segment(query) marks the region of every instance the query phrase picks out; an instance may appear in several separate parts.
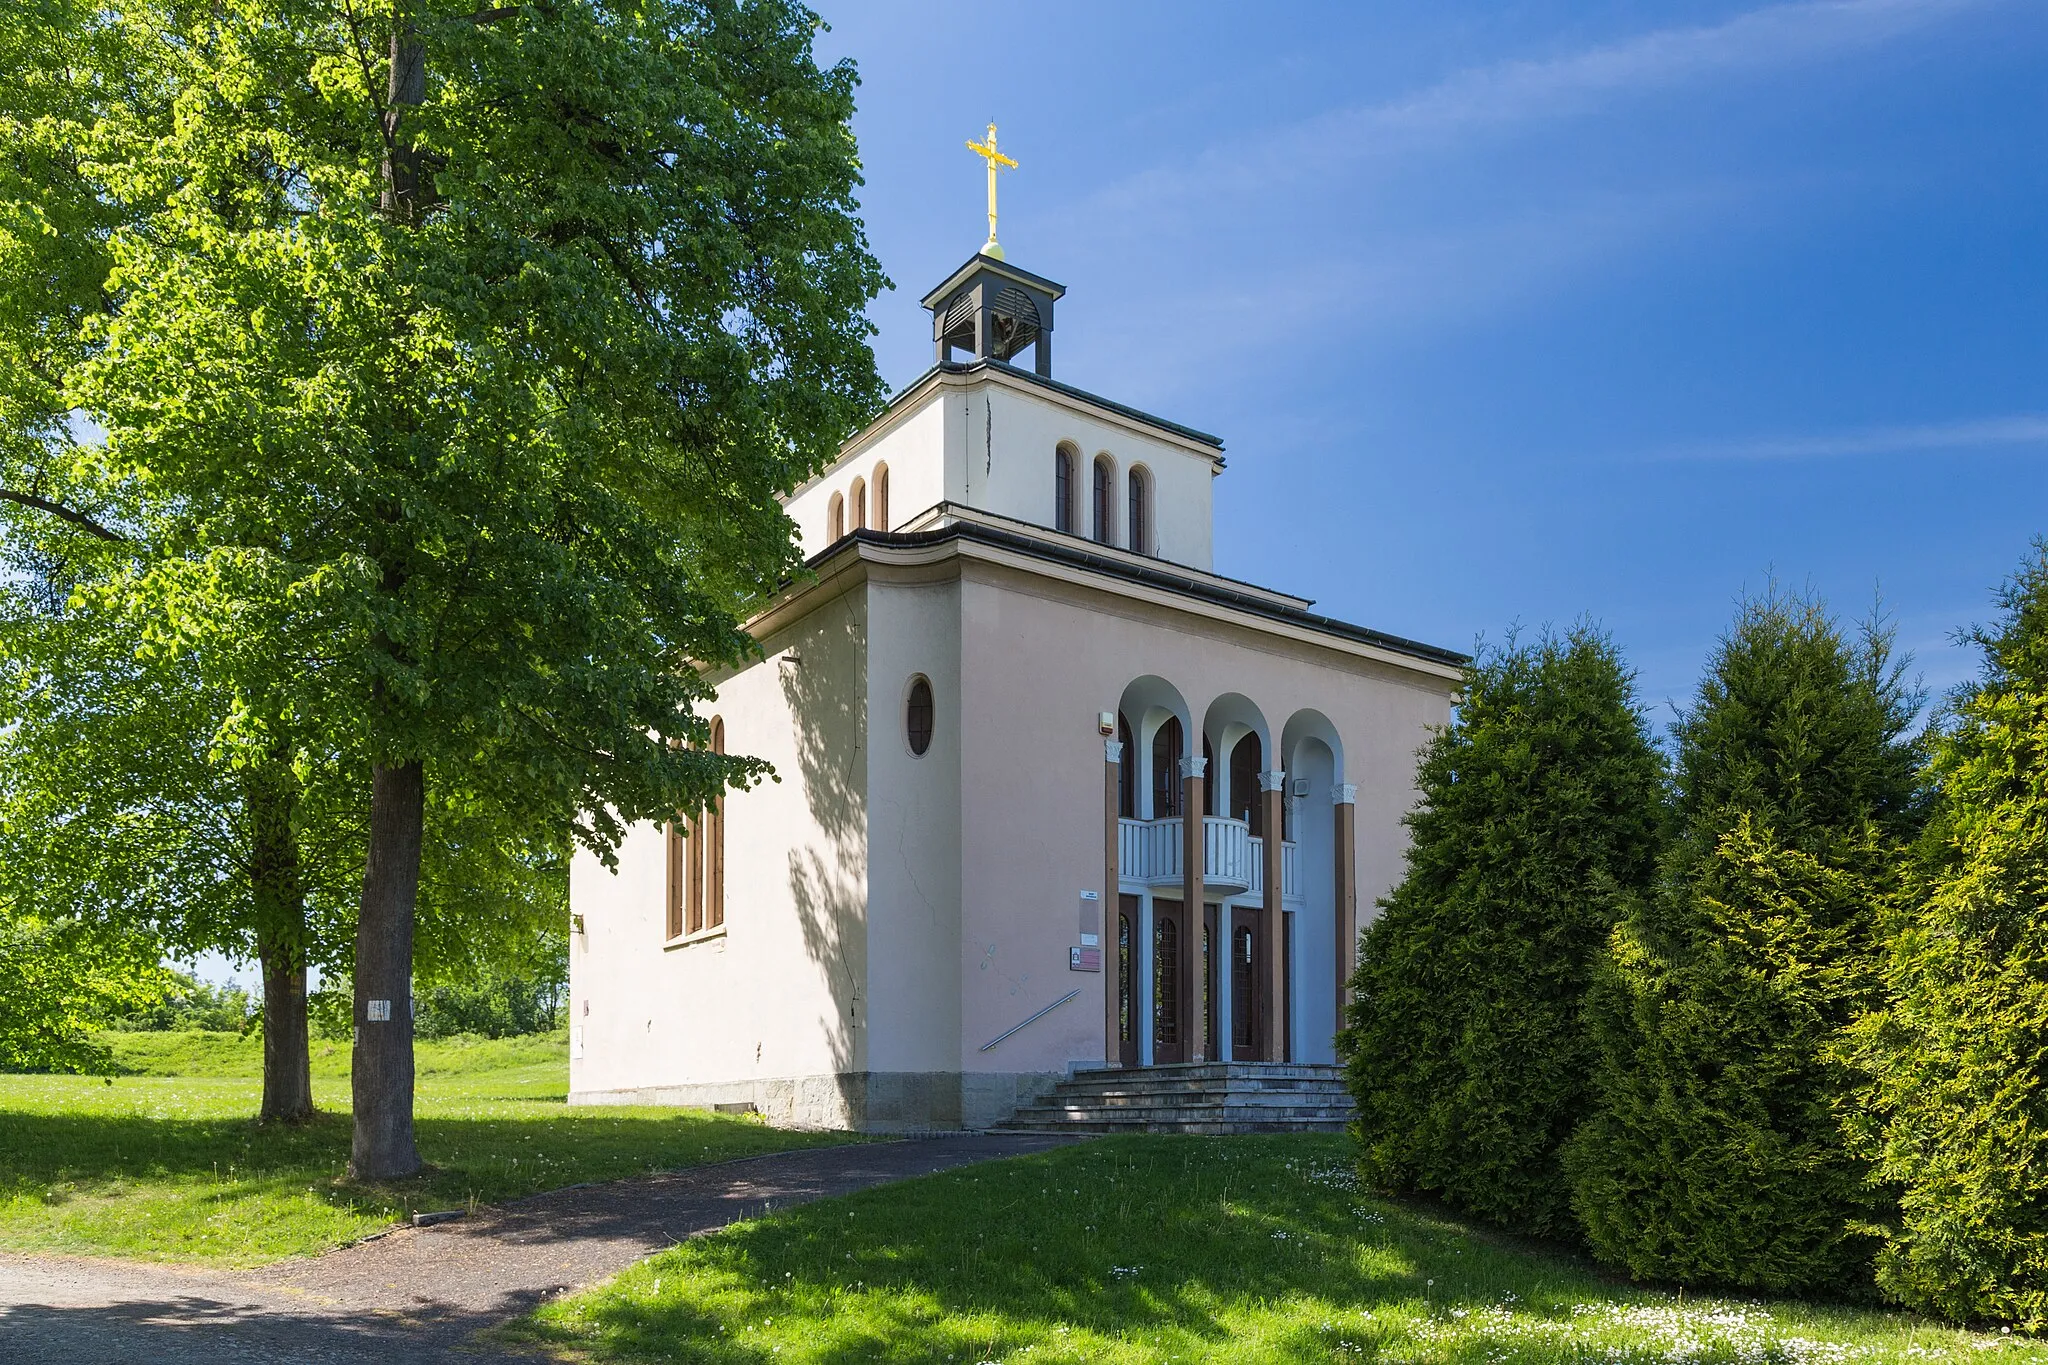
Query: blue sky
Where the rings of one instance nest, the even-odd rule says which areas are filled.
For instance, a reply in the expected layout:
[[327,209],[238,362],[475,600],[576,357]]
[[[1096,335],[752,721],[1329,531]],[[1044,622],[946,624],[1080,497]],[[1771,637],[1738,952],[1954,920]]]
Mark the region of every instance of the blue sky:
[[1315,597],[1330,614],[1450,646],[1589,614],[1616,634],[1654,705],[1687,697],[1739,594],[1776,576],[1858,616],[1880,591],[1927,684],[1945,688],[1975,668],[1950,633],[1992,613],[1991,592],[2048,524],[2048,12],[2038,0],[1845,0],[1839,3],[1515,3],[947,5],[816,0],[830,25],[821,53],[858,62],[865,215],[875,250],[898,287],[872,308],[883,376],[903,385],[929,364],[929,325],[916,300],[982,241],[984,172],[962,143],[993,117],[1022,168],[1004,175],[1002,238],[1011,261],[1062,281],[1056,375],[1225,437],[1230,467],[1217,489],[1218,570]]

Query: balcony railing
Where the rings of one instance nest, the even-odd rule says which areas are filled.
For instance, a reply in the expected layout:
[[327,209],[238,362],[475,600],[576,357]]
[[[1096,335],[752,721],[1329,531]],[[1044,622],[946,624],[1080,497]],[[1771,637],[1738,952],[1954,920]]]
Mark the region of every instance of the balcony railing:
[[[1183,882],[1183,826],[1179,817],[1154,820],[1123,819],[1119,823],[1119,865],[1121,881],[1158,887],[1178,886]],[[1263,885],[1264,840],[1251,835],[1245,821],[1220,817],[1203,818],[1204,886],[1222,894],[1258,893]],[[1298,896],[1298,848],[1291,842],[1282,844],[1282,899]]]

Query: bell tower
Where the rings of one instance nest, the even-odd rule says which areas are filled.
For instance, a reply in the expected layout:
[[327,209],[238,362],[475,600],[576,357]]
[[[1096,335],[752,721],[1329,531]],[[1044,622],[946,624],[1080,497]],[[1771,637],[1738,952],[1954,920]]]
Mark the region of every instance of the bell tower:
[[1054,303],[1065,294],[1064,286],[979,252],[921,300],[933,316],[936,361],[942,365],[954,359],[954,351],[963,350],[974,360],[992,359],[1009,364],[1026,349],[1032,349],[1035,373],[1050,378]]

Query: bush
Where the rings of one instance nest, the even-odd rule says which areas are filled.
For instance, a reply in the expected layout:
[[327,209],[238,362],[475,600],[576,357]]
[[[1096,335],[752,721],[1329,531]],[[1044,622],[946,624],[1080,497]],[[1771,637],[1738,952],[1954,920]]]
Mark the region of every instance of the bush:
[[260,1029],[260,1008],[245,990],[236,986],[219,986],[199,981],[186,973],[171,973],[173,983],[162,997],[112,1020],[108,1026],[111,1030],[141,1032],[186,1031],[244,1033]]
[[1632,902],[1590,995],[1588,1017],[1599,1052],[1595,1110],[1566,1153],[1575,1204],[1596,1255],[1643,1278],[1787,1291],[1867,1289],[1873,1202],[1865,1163],[1850,1151],[1838,1112],[1854,1085],[1840,1050],[1844,1030],[1875,998],[1878,906],[1896,887],[1898,860],[1915,821],[1915,747],[1902,739],[1917,707],[1889,658],[1889,637],[1873,627],[1852,642],[1816,604],[1774,596],[1746,603],[1690,709],[1677,725],[1675,828],[1656,886]]
[[540,982],[509,976],[488,976],[466,984],[432,986],[417,998],[414,1033],[421,1038],[441,1038],[464,1034],[495,1038],[542,1033],[561,1027],[564,1022],[564,994],[560,982]]
[[1898,1191],[1898,1207],[1876,1270],[1880,1288],[1904,1304],[1958,1321],[2008,1320],[2032,1332],[2048,1328],[2048,1088],[2041,1059],[2048,1055],[2048,542],[2002,594],[2006,617],[1995,632],[1976,632],[1986,660],[1982,678],[1952,702],[1929,767],[1940,799],[1921,844],[1883,964],[1888,1004],[1860,1027],[1858,1057],[1871,1074],[1858,1125],[1879,1177]]
[[1632,678],[1605,637],[1584,628],[1528,646],[1483,652],[1467,670],[1457,721],[1435,737],[1422,755],[1406,876],[1363,941],[1346,1027],[1339,1040],[1358,1109],[1365,1175],[1383,1188],[1428,1192],[1467,1212],[1538,1234],[1570,1231],[1572,1216],[1558,1153],[1586,1109],[1593,1056],[1581,1017],[1582,997],[1615,918],[1616,890],[1644,886],[1653,870],[1663,792],[1663,766],[1637,705]]

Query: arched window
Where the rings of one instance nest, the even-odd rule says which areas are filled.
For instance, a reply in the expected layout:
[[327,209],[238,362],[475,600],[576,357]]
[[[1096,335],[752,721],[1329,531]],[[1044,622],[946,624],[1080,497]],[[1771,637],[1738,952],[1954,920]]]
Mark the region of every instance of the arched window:
[[1179,761],[1183,756],[1183,727],[1178,717],[1170,717],[1155,733],[1152,748],[1152,818],[1171,818],[1181,814],[1181,785],[1179,777]]
[[1114,535],[1113,499],[1114,493],[1114,466],[1110,457],[1106,454],[1097,456],[1093,469],[1092,536],[1099,543],[1112,544]]
[[1074,528],[1074,510],[1075,478],[1078,455],[1071,447],[1062,444],[1055,451],[1055,487],[1054,528],[1059,532],[1072,534]]
[[1262,766],[1262,744],[1256,732],[1242,737],[1231,751],[1229,770],[1229,801],[1231,817],[1247,821],[1253,836],[1262,837],[1262,816],[1264,804],[1259,786],[1259,778]]
[[834,493],[829,501],[828,522],[828,541],[835,542],[845,534],[845,518],[844,499],[840,494]]
[[1149,470],[1134,466],[1128,473],[1128,548],[1137,553],[1148,554],[1153,553],[1153,536]]
[[[666,928],[669,939],[692,935],[724,925],[724,849],[723,794],[693,814],[681,813],[669,824]],[[710,724],[709,751],[725,753],[725,734],[722,718],[714,717]]]
[[1133,731],[1128,718],[1119,712],[1117,718],[1117,737],[1121,745],[1118,781],[1118,805],[1120,818],[1136,818],[1136,749]]
[[868,524],[867,517],[867,509],[866,486],[863,480],[856,478],[851,487],[849,498],[853,528],[857,530],[866,528]]
[[912,754],[922,757],[930,746],[935,728],[935,711],[932,690],[924,676],[917,676],[911,683],[906,702],[906,735]]
[[878,464],[873,476],[872,487],[874,528],[881,531],[889,530],[889,472],[886,464]]

